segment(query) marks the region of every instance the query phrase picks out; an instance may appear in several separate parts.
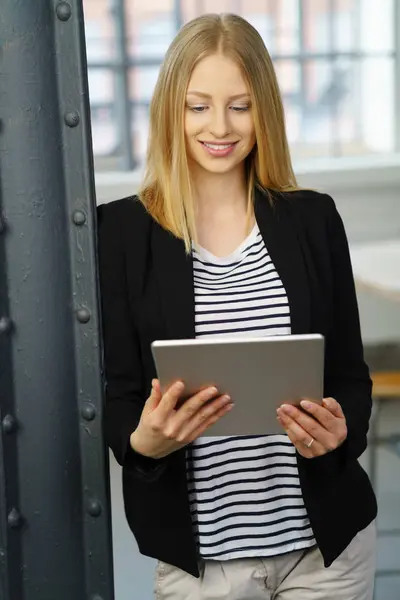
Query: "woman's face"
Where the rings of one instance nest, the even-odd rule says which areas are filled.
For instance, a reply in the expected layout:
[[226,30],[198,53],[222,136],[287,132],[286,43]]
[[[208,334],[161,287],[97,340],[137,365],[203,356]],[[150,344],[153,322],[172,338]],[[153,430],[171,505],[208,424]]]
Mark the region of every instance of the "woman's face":
[[238,66],[231,59],[219,54],[214,54],[201,60],[195,67],[188,86],[185,115],[185,134],[189,165],[195,165],[210,173],[227,173],[243,166],[243,162],[254,146],[256,140],[248,87]]

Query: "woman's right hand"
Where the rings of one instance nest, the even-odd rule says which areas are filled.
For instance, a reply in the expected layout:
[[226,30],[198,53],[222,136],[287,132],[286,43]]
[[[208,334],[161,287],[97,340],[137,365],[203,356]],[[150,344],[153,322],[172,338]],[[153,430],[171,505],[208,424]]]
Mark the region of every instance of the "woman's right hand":
[[193,441],[200,436],[213,424],[233,408],[232,400],[227,395],[221,396],[215,387],[209,387],[199,392],[187,400],[179,407],[177,406],[184,390],[183,382],[175,382],[162,396],[159,381],[155,379],[152,383],[152,391],[143,409],[139,425],[131,435],[130,440],[131,447],[141,455],[157,459],[162,458],[180,449]]

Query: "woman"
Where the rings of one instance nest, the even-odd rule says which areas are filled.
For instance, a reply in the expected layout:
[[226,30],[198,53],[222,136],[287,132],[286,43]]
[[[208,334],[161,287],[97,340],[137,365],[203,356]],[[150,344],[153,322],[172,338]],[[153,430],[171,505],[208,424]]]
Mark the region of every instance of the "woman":
[[[357,460],[365,449],[371,406],[371,383],[363,355],[354,285],[344,229],[331,197],[298,188],[292,169],[285,132],[283,109],[273,66],[260,36],[246,21],[234,15],[205,15],[187,24],[173,41],[160,72],[151,107],[150,134],[146,179],[138,197],[124,199],[99,208],[99,244],[107,387],[105,422],[107,439],[122,468],[126,516],[142,553],[158,559],[156,597],[160,599],[202,599],[227,598],[234,600],[371,599],[373,587],[376,501],[368,479]],[[227,438],[206,438],[209,426],[233,408],[232,400],[213,389],[206,389],[178,407],[185,383],[177,382],[162,397],[150,349],[152,340],[213,335],[245,335],[296,334],[321,332],[326,338],[325,395],[323,406],[303,404],[303,411],[283,405],[277,412],[283,435]]]

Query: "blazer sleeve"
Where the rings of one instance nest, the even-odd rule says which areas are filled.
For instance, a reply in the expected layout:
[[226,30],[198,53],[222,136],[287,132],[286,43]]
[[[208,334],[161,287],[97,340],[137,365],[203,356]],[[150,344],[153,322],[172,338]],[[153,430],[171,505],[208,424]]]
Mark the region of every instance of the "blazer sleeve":
[[348,437],[341,451],[350,458],[357,459],[367,447],[367,435],[372,405],[372,384],[364,357],[357,300],[348,243],[343,223],[332,198],[328,197],[328,223],[329,245],[333,278],[333,309],[334,319],[333,326],[326,340],[325,389],[325,395],[334,397],[341,405],[347,421]]
[[343,223],[331,196],[324,195],[325,219],[332,278],[333,308],[333,321],[325,340],[325,362],[324,397],[334,397],[340,404],[346,419],[348,434],[344,443],[337,449],[327,454],[308,460],[298,453],[298,461],[305,473],[321,476],[328,476],[332,471],[344,465],[347,461],[358,459],[366,448],[368,431],[372,405],[371,391],[372,385],[368,367],[365,363],[361,336],[359,316],[355,287],[348,242]]
[[[126,271],[123,229],[123,225],[130,215],[126,201],[118,201],[98,206],[98,249],[104,357],[106,392],[106,402],[104,414],[104,427],[106,440],[120,465],[145,472],[159,466],[158,461],[140,455],[134,452],[130,445],[130,436],[139,423],[145,400],[143,373],[139,345],[135,325],[132,320],[129,305]],[[137,261],[144,260],[144,256],[137,256]]]

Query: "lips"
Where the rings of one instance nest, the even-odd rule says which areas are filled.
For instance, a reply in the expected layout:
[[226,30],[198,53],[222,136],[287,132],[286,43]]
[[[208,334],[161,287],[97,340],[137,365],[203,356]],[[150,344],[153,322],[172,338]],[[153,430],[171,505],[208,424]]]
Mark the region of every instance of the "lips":
[[234,149],[237,143],[238,142],[226,143],[218,143],[200,142],[207,152],[213,156],[222,157],[228,156]]

